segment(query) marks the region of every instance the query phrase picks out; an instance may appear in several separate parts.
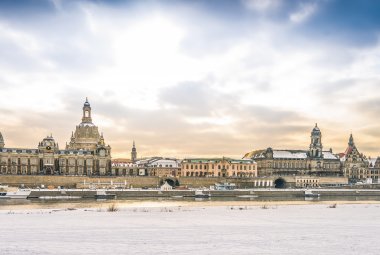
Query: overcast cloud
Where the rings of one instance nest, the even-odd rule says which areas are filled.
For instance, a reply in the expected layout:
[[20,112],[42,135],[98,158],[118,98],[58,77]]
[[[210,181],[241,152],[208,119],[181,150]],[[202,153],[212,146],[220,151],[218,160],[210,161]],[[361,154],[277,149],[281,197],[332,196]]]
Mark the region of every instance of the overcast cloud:
[[35,147],[42,138],[52,133],[62,148],[81,119],[83,102],[87,96],[93,108],[93,121],[104,134],[107,143],[111,145],[114,157],[129,157],[132,141],[136,140],[139,156],[229,156],[240,157],[250,150],[272,147],[277,148],[307,149],[311,130],[316,122],[322,131],[324,147],[339,152],[344,151],[351,131],[360,150],[371,156],[380,156],[379,96],[380,80],[379,4],[374,1],[312,0],[283,1],[279,0],[205,1],[31,1],[0,1],[0,113],[1,123],[0,128],[7,147]]

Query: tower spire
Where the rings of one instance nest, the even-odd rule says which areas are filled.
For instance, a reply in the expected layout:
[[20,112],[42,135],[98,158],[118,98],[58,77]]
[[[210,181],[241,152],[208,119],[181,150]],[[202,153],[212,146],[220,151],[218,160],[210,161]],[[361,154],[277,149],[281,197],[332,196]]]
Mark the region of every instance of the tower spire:
[[91,111],[91,107],[89,101],[88,103],[88,99],[86,96],[86,100],[83,107],[83,110],[82,123],[92,123]]
[[352,147],[356,144],[354,144],[354,139],[352,134],[351,132],[348,145],[351,147]]
[[137,150],[135,146],[135,142],[133,139],[133,145],[131,153],[131,159],[133,163],[137,160]]
[[1,132],[0,133],[0,148],[4,148],[5,145],[4,140],[4,139]]
[[309,155],[313,158],[321,158],[322,156],[322,148],[323,150],[322,141],[322,135],[320,130],[316,123],[311,133],[311,142],[309,148]]

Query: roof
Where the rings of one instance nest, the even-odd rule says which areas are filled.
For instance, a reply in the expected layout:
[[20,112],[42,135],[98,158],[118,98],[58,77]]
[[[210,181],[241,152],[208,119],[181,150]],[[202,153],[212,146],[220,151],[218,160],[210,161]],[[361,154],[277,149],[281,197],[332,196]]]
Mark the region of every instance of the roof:
[[224,157],[220,158],[187,158],[183,160],[183,162],[188,163],[217,163],[223,161],[227,161],[232,164],[249,164],[256,163],[251,159],[235,159],[231,158]]
[[330,151],[323,151],[322,154],[324,159],[338,159],[338,156],[337,156]]
[[[304,150],[275,150],[274,148],[273,153],[273,158],[276,159],[307,159],[308,157],[308,152],[310,151]],[[322,151],[323,159],[329,159],[336,160],[339,158],[330,151]],[[253,155],[252,158],[255,159],[265,158],[265,154],[266,150],[259,150],[258,153]]]
[[18,153],[37,154],[38,153],[38,149],[21,148],[2,148],[1,147],[0,152],[5,152],[3,153],[7,152]]
[[253,150],[253,151],[246,153],[243,157],[243,159],[250,159],[256,154],[258,154],[263,152],[266,150]]
[[302,151],[284,150],[273,150],[273,158],[281,158],[302,159],[306,159],[307,157],[307,151]]

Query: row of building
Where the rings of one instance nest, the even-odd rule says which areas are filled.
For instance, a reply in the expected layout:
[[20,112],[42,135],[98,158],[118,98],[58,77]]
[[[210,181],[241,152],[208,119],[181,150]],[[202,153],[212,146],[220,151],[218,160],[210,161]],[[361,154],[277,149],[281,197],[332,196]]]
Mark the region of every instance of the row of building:
[[[113,161],[112,166],[113,174],[118,175],[143,175],[165,177],[165,176],[208,177],[246,177],[297,176],[334,177],[344,176],[347,177],[353,182],[370,179],[374,182],[378,182],[380,178],[380,157],[376,158],[368,158],[357,149],[352,134],[350,135],[347,149],[342,153],[333,153],[332,149],[327,150],[323,150],[322,135],[317,123],[311,132],[311,141],[308,150],[282,150],[269,148],[261,150],[252,151],[244,155],[243,159],[219,158],[186,158],[181,161],[177,159],[152,158],[137,160],[137,151],[134,143],[131,155],[131,161],[126,160],[122,161]],[[304,182],[301,177],[299,182]]]
[[235,159],[223,157],[219,158],[194,158],[181,160],[173,158],[152,157],[134,161],[124,160],[114,160],[112,163],[112,175],[121,176],[129,175],[130,176],[147,176],[170,177],[231,177],[242,178],[257,177],[257,165],[255,161],[251,159]]
[[308,150],[281,150],[269,148],[262,150],[257,150],[247,153],[244,158],[252,159],[257,163],[258,171],[258,176],[285,176],[289,175],[298,176],[343,176],[348,177],[351,182],[355,182],[369,179],[377,183],[380,178],[380,157],[375,158],[367,157],[359,151],[355,144],[354,139],[352,134],[350,135],[347,148],[344,153],[333,153],[332,149],[327,150],[323,150],[322,138],[322,134],[319,128],[316,124],[311,133],[311,142]]
[[332,149],[324,150],[322,142],[322,134],[317,124],[312,128],[310,145],[307,150],[282,150],[270,148],[252,151],[244,155],[243,159],[235,159],[223,157],[215,158],[186,158],[182,160],[171,158],[154,157],[137,159],[137,151],[134,141],[131,153],[131,159],[119,159],[111,160],[111,147],[105,143],[104,138],[92,121],[90,104],[86,98],[82,111],[82,120],[71,135],[70,141],[66,144],[65,149],[60,149],[58,144],[50,134],[39,143],[37,148],[5,148],[4,138],[0,132],[0,174],[7,175],[53,175],[86,176],[147,176],[170,177],[230,177],[243,178],[281,176],[344,176],[349,178],[352,182],[371,178],[376,183],[380,178],[380,158],[368,158],[358,151],[351,133],[347,149],[342,153],[333,153]]

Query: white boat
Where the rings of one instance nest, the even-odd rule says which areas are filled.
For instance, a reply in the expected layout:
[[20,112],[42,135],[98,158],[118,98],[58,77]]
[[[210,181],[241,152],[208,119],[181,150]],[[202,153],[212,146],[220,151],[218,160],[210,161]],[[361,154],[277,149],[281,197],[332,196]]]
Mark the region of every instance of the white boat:
[[25,189],[19,189],[16,191],[14,191],[0,192],[0,199],[27,199],[31,192],[31,190]]
[[320,194],[316,193],[314,193],[310,190],[305,190],[304,192],[304,196],[307,197],[320,197]]
[[175,195],[170,197],[174,198],[183,198],[185,196],[181,195]]
[[95,196],[96,199],[114,199],[116,198],[116,194],[110,194],[108,193],[104,190],[97,190]]
[[201,190],[196,190],[195,193],[195,198],[207,198],[211,197],[211,196],[210,192],[209,194],[202,193],[204,192]]
[[236,197],[243,198],[256,198],[259,196],[257,195],[239,195]]
[[236,188],[236,184],[232,183],[224,182],[226,183],[215,183],[214,188],[216,190],[223,191],[230,190],[234,190]]
[[48,200],[60,200],[75,199],[80,199],[83,197],[79,196],[40,196],[39,199]]

